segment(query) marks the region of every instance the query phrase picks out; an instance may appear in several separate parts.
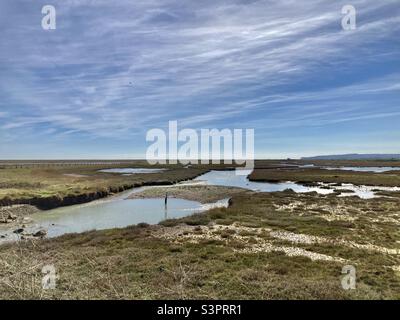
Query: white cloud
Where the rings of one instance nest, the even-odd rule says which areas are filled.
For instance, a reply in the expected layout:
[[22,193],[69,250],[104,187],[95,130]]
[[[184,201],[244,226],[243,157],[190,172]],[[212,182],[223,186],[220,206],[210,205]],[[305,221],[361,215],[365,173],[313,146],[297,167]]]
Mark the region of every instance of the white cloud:
[[[5,41],[0,44],[0,59],[5,62],[0,79],[0,107],[7,110],[0,117],[12,117],[12,122],[3,124],[3,128],[10,130],[47,124],[72,133],[81,132],[100,137],[116,137],[136,135],[145,128],[166,124],[168,119],[180,119],[188,125],[204,124],[236,117],[273,104],[296,101],[319,100],[322,92],[275,93],[276,87],[290,84],[318,71],[333,59],[346,59],[354,50],[364,48],[362,59],[366,61],[375,59],[381,53],[374,43],[386,38],[392,38],[400,28],[400,18],[384,8],[392,8],[396,1],[372,1],[356,0],[352,2],[363,19],[359,19],[358,29],[352,33],[341,31],[341,2],[323,1],[194,1],[166,0],[118,1],[118,5],[110,1],[65,0],[53,1],[58,13],[57,30],[51,34],[39,29],[37,7],[32,4],[24,15],[14,10],[14,22],[5,27],[3,34]],[[323,92],[323,98],[333,98],[357,92],[397,89],[399,84],[381,88],[378,82],[372,82],[372,87],[363,85]],[[382,15],[373,16],[382,9]]]

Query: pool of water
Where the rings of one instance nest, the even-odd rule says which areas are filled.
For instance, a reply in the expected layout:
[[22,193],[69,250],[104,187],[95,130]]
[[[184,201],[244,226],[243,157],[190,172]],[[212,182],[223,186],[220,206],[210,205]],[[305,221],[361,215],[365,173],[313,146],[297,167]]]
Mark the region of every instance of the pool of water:
[[[47,237],[54,237],[69,233],[79,233],[92,230],[99,230],[115,228],[120,228],[141,223],[156,224],[166,219],[175,218],[179,218],[218,207],[228,207],[229,198],[223,199],[214,203],[203,204],[199,202],[176,198],[169,198],[166,207],[164,198],[135,199],[126,199],[133,193],[140,192],[150,187],[141,187],[122,192],[113,196],[83,204],[68,206],[40,212],[30,215],[29,221],[24,228],[24,234],[32,234],[43,229],[47,231]],[[0,239],[0,243],[3,243],[18,240],[20,236],[13,233],[17,226],[0,226],[0,235],[6,236]]]
[[[274,192],[283,191],[287,189],[291,189],[296,192],[302,193],[314,191],[321,194],[329,194],[334,192],[333,190],[320,187],[308,187],[292,182],[269,183],[267,182],[255,182],[247,180],[247,175],[236,175],[234,171],[211,171],[194,179],[196,181],[202,181],[210,185],[225,186],[238,187],[260,192]],[[246,173],[250,174],[251,170]]]
[[340,170],[351,171],[366,172],[370,172],[381,173],[391,171],[399,171],[400,169],[400,167],[322,167],[323,169],[332,170]]
[[79,205],[59,208],[34,214],[29,217],[33,220],[33,224],[27,229],[27,232],[42,229],[46,229],[48,233],[48,237],[53,237],[68,233],[77,233],[95,229],[98,230],[114,228],[120,228],[144,222],[150,224],[156,224],[163,220],[170,218],[180,218],[201,211],[203,207],[200,202],[172,198],[168,200],[168,204],[165,208],[164,198],[154,198],[152,199],[131,199],[126,200],[118,199],[111,201],[101,201],[97,203],[89,205]]
[[126,174],[124,175],[131,174],[140,174],[157,173],[162,172],[166,170],[165,168],[113,168],[109,169],[105,169],[99,170],[99,172],[108,173],[113,173]]
[[[65,207],[40,212],[29,216],[32,222],[25,227],[25,233],[33,233],[41,229],[46,229],[48,237],[54,237],[69,233],[77,233],[92,230],[98,230],[114,228],[120,228],[140,223],[156,224],[168,218],[178,218],[207,210],[213,207],[228,207],[228,198],[209,204],[203,204],[199,202],[173,198],[169,198],[167,207],[165,207],[164,198],[140,199],[127,199],[131,193],[141,192],[149,186],[126,191],[110,197],[84,204]],[[400,191],[400,187],[357,186],[350,184],[337,185],[325,183],[318,183],[318,186],[309,187],[293,182],[270,183],[266,182],[253,182],[248,180],[247,176],[251,171],[246,172],[246,175],[237,175],[234,170],[228,171],[213,170],[189,182],[182,182],[177,185],[189,185],[203,184],[238,187],[260,192],[276,192],[291,189],[297,193],[316,192],[324,195],[334,193],[334,189],[352,192],[343,192],[338,196],[358,196],[365,199],[374,198],[376,190],[389,191]],[[7,235],[0,242],[18,240],[18,236],[11,232],[17,227],[0,226],[0,234]],[[163,186],[168,188],[174,186]]]
[[[269,182],[253,182],[248,180],[246,175],[243,176],[239,175],[235,175],[235,171],[211,171],[196,178],[195,181],[213,185],[238,187],[260,192],[272,192],[283,191],[287,189],[291,189],[298,193],[316,192],[325,195],[334,193],[335,189],[339,191],[344,191],[338,195],[342,197],[351,196],[357,196],[363,199],[369,199],[377,197],[376,191],[400,191],[400,187],[389,187],[367,186],[358,186],[351,184],[343,184],[339,186],[332,184],[319,182],[317,186],[309,187],[293,182],[267,183]],[[251,170],[247,173],[250,174]]]
[[[127,199],[131,194],[143,191],[148,187],[142,187],[122,192],[106,198],[93,201],[88,203],[63,207],[36,213],[29,216],[30,222],[26,224],[24,234],[32,234],[43,229],[47,231],[47,237],[54,237],[69,233],[79,233],[92,230],[99,230],[115,228],[120,228],[141,223],[156,224],[166,219],[175,218],[179,218],[218,207],[227,207],[229,199],[223,199],[214,203],[203,204],[199,202],[176,198],[169,198],[166,207],[164,198],[135,199]],[[12,232],[18,227],[14,226],[0,225],[0,234],[5,236],[5,238],[0,239],[0,243],[19,240],[19,236]]]
[[370,199],[378,197],[380,197],[375,193],[379,191],[384,191],[391,192],[400,191],[400,187],[392,187],[372,186],[368,186],[362,185],[358,186],[352,184],[344,183],[340,186],[335,186],[331,184],[323,183],[320,184],[326,186],[341,191],[339,190],[348,191],[352,191],[350,192],[344,192],[339,195],[339,197],[353,196],[355,195],[363,199]]

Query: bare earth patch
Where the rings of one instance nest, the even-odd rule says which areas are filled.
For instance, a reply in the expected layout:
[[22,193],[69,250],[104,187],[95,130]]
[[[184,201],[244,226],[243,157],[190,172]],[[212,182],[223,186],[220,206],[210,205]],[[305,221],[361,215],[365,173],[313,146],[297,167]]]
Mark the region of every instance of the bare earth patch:
[[328,243],[336,245],[341,245],[349,247],[371,251],[375,251],[381,253],[396,255],[400,254],[400,249],[391,249],[371,244],[359,244],[352,241],[348,241],[341,239],[330,239],[326,238],[302,234],[297,234],[285,231],[275,231],[270,233],[272,237],[288,241],[295,243],[308,244],[315,244]]
[[24,222],[28,222],[30,220],[27,216],[36,212],[40,211],[40,210],[33,206],[23,204],[25,205],[16,205],[0,207],[0,225],[3,224],[9,224],[16,225]]
[[217,241],[227,245],[233,241],[237,242],[236,249],[233,245],[234,250],[239,252],[246,253],[268,252],[279,251],[284,253],[289,256],[300,256],[307,257],[314,261],[315,260],[345,262],[346,260],[339,257],[335,257],[306,250],[302,248],[296,247],[283,246],[274,244],[274,239],[282,240],[297,244],[304,244],[308,245],[317,244],[330,244],[339,246],[343,246],[392,255],[396,255],[400,254],[400,249],[391,249],[371,244],[360,244],[353,241],[348,241],[341,239],[328,238],[304,234],[300,234],[284,231],[273,231],[268,228],[256,228],[244,226],[236,223],[229,225],[211,224],[207,226],[191,226],[183,224],[173,227],[161,228],[153,233],[154,237],[161,238],[172,242],[178,244],[189,242],[198,244],[202,241]]
[[261,228],[253,228],[241,226],[236,224],[227,226],[214,224],[210,226],[193,226],[181,225],[171,228],[162,228],[152,235],[159,238],[165,239],[177,244],[185,242],[199,243],[202,241],[219,241],[227,245],[231,241],[237,241],[244,247],[240,248],[234,248],[235,251],[243,253],[272,252],[282,252],[290,257],[295,256],[300,256],[307,257],[314,261],[316,260],[344,262],[344,259],[308,251],[301,248],[274,245],[271,241],[259,236],[263,233],[270,231],[269,229]]
[[178,184],[178,185],[147,188],[141,192],[135,193],[129,196],[129,199],[135,199],[154,198],[163,197],[168,193],[168,197],[175,198],[179,198],[194,201],[198,201],[202,203],[211,203],[226,198],[228,198],[236,194],[244,192],[244,190],[239,188],[218,186],[213,186],[198,184]]
[[71,173],[69,174],[64,174],[64,176],[72,177],[77,178],[83,178],[88,177],[88,175],[78,174]]

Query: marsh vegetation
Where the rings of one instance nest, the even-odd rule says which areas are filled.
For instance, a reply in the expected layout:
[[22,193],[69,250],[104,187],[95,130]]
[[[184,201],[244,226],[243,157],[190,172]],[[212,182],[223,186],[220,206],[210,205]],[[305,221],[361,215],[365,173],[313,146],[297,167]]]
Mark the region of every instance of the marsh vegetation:
[[[355,197],[339,197],[335,194],[297,193],[290,190],[278,192],[258,192],[238,188],[193,184],[187,185],[150,187],[133,197],[141,199],[161,196],[167,191],[171,197],[193,200],[205,203],[229,197],[231,202],[228,208],[217,208],[176,219],[168,219],[156,225],[140,224],[120,229],[112,229],[70,234],[51,239],[33,239],[0,246],[0,290],[2,298],[131,299],[195,299],[400,299],[400,198],[397,192],[385,192],[386,197],[366,200]],[[30,177],[14,171],[3,172],[9,181],[19,182],[18,175],[24,183],[44,183],[33,191],[24,185],[3,193],[17,200],[17,195],[49,190],[52,181],[67,181],[79,191],[82,185],[90,185],[93,191],[100,187],[129,183],[154,183],[158,173],[151,174],[151,179],[147,176],[126,176],[98,173],[99,168],[75,168],[51,170],[48,180],[39,178],[43,173],[43,168],[18,170],[32,170]],[[375,182],[381,186],[394,186],[399,178],[398,173],[335,172],[318,169],[287,169],[267,168],[254,170],[257,179],[279,179],[312,183],[334,179],[339,183],[349,182],[365,184]],[[169,182],[190,179],[211,169],[203,167],[193,168],[175,168],[164,172],[156,179]],[[57,286],[55,290],[41,290],[41,266],[53,264],[57,271]],[[342,269],[343,265],[355,265],[357,272],[357,289],[346,291],[341,288]],[[65,172],[89,176],[84,178],[65,177]],[[59,186],[58,192],[66,192]]]

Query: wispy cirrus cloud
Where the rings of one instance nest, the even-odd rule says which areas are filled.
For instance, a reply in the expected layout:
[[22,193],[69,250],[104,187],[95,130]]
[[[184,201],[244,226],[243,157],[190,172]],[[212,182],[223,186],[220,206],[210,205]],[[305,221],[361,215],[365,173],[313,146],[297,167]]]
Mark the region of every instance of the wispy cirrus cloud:
[[144,144],[144,133],[148,128],[167,125],[168,120],[177,120],[186,126],[255,127],[258,135],[273,134],[279,140],[278,128],[306,130],[311,126],[327,126],[339,123],[375,119],[382,128],[387,117],[398,117],[399,85],[399,45],[397,40],[400,24],[398,1],[351,1],[357,10],[358,23],[356,31],[348,32],[341,29],[341,8],[346,1],[219,1],[125,1],[56,0],[52,1],[57,10],[57,31],[45,32],[40,27],[42,1],[6,0],[1,3],[2,39],[0,43],[0,111],[0,130],[11,136],[48,133],[48,141],[61,136],[68,144],[80,139],[105,139],[109,141],[136,140],[140,150]]

